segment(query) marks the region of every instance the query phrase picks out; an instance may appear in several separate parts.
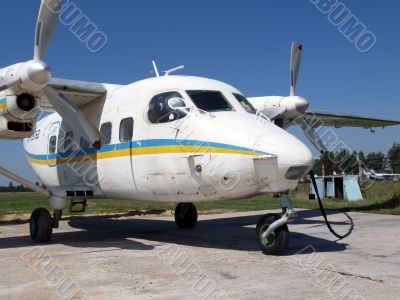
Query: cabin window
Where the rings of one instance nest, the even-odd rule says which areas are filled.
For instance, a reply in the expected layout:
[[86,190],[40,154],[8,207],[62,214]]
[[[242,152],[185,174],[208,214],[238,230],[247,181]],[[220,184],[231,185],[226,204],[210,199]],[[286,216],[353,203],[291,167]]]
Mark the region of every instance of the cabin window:
[[52,154],[56,153],[57,143],[57,136],[53,135],[55,136],[51,136],[49,140],[49,153]]
[[234,111],[234,109],[225,97],[222,92],[218,91],[210,91],[193,90],[189,91],[186,91],[197,108],[204,111],[209,112],[232,111]]
[[73,141],[74,135],[73,131],[70,131],[65,134],[64,146],[64,150],[66,151],[73,150]]
[[82,136],[80,139],[80,148],[84,150],[87,149],[91,148],[90,147],[89,142],[85,140]]
[[248,100],[247,98],[240,94],[238,94],[234,93],[235,98],[238,100],[241,105],[245,110],[245,111],[249,113],[256,114],[257,112],[257,111],[254,107]]
[[186,105],[181,94],[177,92],[167,92],[154,96],[151,100],[149,105],[148,118],[151,123],[163,123],[172,122],[183,118],[187,115],[189,111],[186,107]]
[[119,138],[121,142],[133,141],[132,140],[133,136],[133,132],[134,122],[133,118],[126,118],[121,121],[120,126]]
[[105,145],[109,145],[111,142],[112,130],[112,126],[111,122],[106,122],[101,125],[100,131],[104,138],[105,138],[105,142],[104,143]]

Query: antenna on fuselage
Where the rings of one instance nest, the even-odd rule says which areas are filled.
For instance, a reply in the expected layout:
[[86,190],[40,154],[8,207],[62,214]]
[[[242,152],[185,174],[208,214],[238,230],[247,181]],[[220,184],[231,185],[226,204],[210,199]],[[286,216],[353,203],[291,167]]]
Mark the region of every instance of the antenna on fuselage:
[[160,77],[160,75],[155,61],[153,59],[152,63],[153,65],[154,71],[157,77]]
[[176,71],[184,69],[185,67],[186,66],[183,65],[179,66],[175,68],[165,71],[165,76],[168,76],[174,72],[176,72]]

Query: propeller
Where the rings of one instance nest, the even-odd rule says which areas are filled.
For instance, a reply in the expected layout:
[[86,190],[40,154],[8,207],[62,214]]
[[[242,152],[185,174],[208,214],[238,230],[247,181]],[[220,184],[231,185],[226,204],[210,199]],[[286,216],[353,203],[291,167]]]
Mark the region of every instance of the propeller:
[[293,41],[291,50],[290,73],[290,96],[286,97],[281,97],[278,107],[271,109],[271,112],[267,115],[270,120],[275,122],[276,125],[283,127],[285,124],[284,120],[288,119],[292,120],[301,115],[306,111],[309,106],[309,102],[305,99],[301,97],[296,96],[295,93],[298,77],[300,68],[302,53],[302,45]]
[[42,0],[37,20],[34,47],[34,56],[33,60],[27,62],[19,65],[16,70],[15,70],[0,82],[0,92],[10,88],[14,88],[18,85],[23,89],[32,92],[38,92],[47,86],[52,77],[49,66],[42,60],[44,57],[51,41],[52,36],[56,28],[58,19],[60,13],[63,0]]
[[65,96],[60,93],[49,85],[52,78],[50,67],[43,61],[52,38],[53,34],[56,29],[63,2],[63,0],[42,0],[38,16],[36,27],[33,60],[20,64],[14,70],[11,66],[10,71],[8,76],[0,78],[0,92],[18,86],[26,91],[34,93],[39,93],[43,92],[47,97],[55,109],[73,129],[81,132],[83,137],[88,141],[98,150],[104,140],[101,134],[87,119],[77,106]]
[[302,130],[309,141],[322,153],[326,151],[326,147],[319,136],[314,127],[308,121],[303,114],[307,109],[309,105],[308,101],[305,98],[295,97],[295,93],[300,69],[301,61],[303,46],[299,43],[293,41],[291,51],[290,74],[290,97],[287,97],[287,101],[292,101],[293,98],[295,102],[294,104],[299,115],[294,121]]
[[38,16],[36,27],[35,39],[34,54],[34,60],[42,60],[46,53],[50,43],[58,22],[58,18],[62,7],[63,0],[42,0]]
[[290,96],[295,96],[295,90],[297,82],[301,62],[302,50],[303,46],[299,43],[293,42],[292,45],[291,53],[290,74]]

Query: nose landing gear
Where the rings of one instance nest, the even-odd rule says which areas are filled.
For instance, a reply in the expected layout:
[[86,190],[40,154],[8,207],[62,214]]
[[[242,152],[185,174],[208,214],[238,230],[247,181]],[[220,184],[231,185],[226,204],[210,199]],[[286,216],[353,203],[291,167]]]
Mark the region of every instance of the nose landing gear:
[[259,246],[264,254],[271,255],[280,255],[287,249],[289,240],[289,231],[287,223],[291,221],[297,217],[297,213],[293,209],[292,202],[288,194],[289,193],[281,193],[280,197],[281,201],[281,206],[284,212],[282,216],[275,214],[267,214],[260,218],[259,222],[257,224],[256,231],[257,241]]
[[269,230],[271,232],[267,235],[268,228],[270,229],[272,224],[279,220],[281,218],[280,215],[274,214],[267,214],[260,218],[256,228],[257,238],[258,244],[264,254],[271,255],[279,255],[283,253],[286,249],[288,245],[288,236],[289,232],[287,224],[280,226],[274,230]]

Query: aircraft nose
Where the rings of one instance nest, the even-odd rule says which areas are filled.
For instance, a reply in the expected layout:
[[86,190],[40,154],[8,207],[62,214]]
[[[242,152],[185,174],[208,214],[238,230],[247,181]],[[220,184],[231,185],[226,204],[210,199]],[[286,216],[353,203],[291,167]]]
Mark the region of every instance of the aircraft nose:
[[279,134],[273,137],[269,135],[261,137],[257,142],[257,144],[264,148],[265,151],[274,155],[277,156],[277,160],[280,177],[290,180],[297,180],[308,174],[313,165],[313,158],[311,152],[307,146],[295,137],[282,130]]

